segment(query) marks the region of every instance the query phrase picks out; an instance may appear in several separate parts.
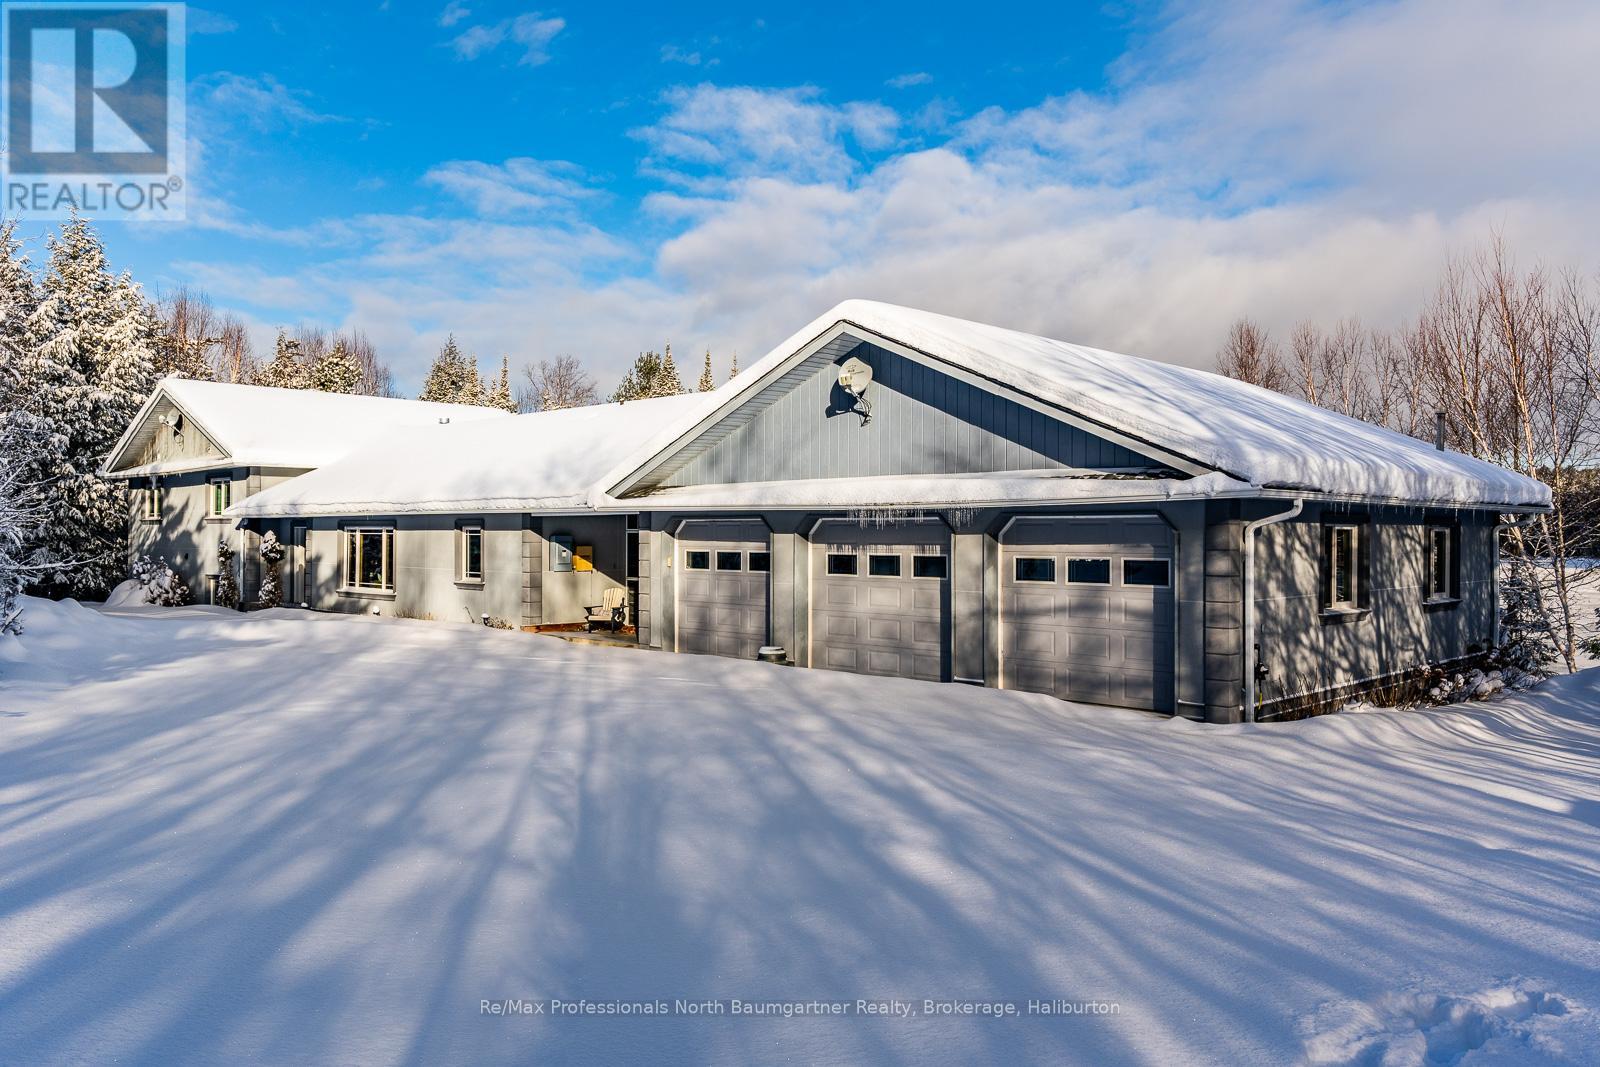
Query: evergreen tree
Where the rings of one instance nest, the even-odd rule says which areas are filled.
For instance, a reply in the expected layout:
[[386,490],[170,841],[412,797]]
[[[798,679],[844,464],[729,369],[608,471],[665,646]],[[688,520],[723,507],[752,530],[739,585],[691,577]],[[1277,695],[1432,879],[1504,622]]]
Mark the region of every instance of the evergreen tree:
[[300,389],[309,388],[309,377],[301,356],[301,346],[299,341],[289,337],[281,329],[277,338],[274,357],[256,376],[253,384],[279,388]]
[[444,403],[460,403],[462,395],[468,389],[467,362],[452,334],[448,338],[429,370],[418,398],[419,400]]
[[710,350],[707,348],[702,371],[698,384],[698,391],[704,393],[715,389],[715,384]]
[[729,380],[732,380],[739,372],[737,352],[736,349],[732,355],[730,370],[729,375]]
[[1559,654],[1553,635],[1553,627],[1536,565],[1521,556],[1513,556],[1501,585],[1501,641],[1500,652],[1506,663],[1528,673],[1541,676],[1548,675]]
[[509,360],[507,356],[502,357],[502,367],[495,385],[488,392],[483,403],[487,406],[499,408],[512,413],[517,413],[518,407],[511,388],[509,369]]
[[670,342],[666,344],[659,377],[655,389],[646,395],[653,396],[668,396],[679,395],[686,392],[681,383],[672,355]]
[[0,358],[19,360],[34,345],[30,333],[32,319],[39,302],[38,285],[31,266],[15,234],[15,222],[7,219],[0,227],[0,344]]
[[215,605],[236,609],[239,605],[240,593],[234,573],[234,561],[236,554],[225,536],[219,539],[218,554],[218,575],[215,590]]
[[363,368],[350,352],[341,338],[336,341],[330,350],[311,367],[309,374],[309,385],[312,389],[333,393],[354,394],[362,379]]
[[40,300],[28,323],[34,342],[22,355],[29,413],[42,420],[46,432],[60,439],[60,451],[35,481],[41,486],[47,515],[37,547],[45,560],[78,565],[43,576],[32,588],[43,595],[95,597],[105,594],[121,575],[128,517],[127,486],[98,477],[97,470],[153,386],[153,350],[157,333],[154,315],[130,277],[110,274],[101,240],[85,220],[75,216],[48,240],[48,261],[40,286]]
[[259,602],[262,607],[271,608],[280,606],[282,601],[281,563],[285,554],[285,547],[278,539],[275,531],[269,530],[264,534],[260,545],[259,553],[262,565],[262,579],[259,595]]

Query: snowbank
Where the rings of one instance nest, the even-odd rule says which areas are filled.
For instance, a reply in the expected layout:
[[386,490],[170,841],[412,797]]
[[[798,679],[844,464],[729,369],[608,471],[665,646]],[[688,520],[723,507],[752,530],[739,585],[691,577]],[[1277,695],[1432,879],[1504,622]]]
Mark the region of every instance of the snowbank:
[[[0,1048],[7,1063],[1029,1063],[1074,1064],[1599,1063],[1600,670],[1466,707],[1218,728],[1015,693],[567,644],[479,627],[276,611],[93,609],[28,601],[26,647],[34,666],[0,673]],[[552,1001],[593,1006],[667,1004],[667,1014],[550,1014]],[[729,1015],[734,1000],[781,1013]],[[868,1014],[894,999],[916,1014]]]

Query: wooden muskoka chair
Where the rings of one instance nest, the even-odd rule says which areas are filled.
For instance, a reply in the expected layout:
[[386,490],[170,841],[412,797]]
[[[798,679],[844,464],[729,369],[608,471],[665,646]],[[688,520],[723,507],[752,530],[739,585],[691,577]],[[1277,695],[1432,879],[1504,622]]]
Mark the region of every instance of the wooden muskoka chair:
[[601,605],[586,607],[586,628],[591,632],[598,626],[608,626],[612,632],[617,632],[624,622],[625,614],[626,591],[619,587],[611,587],[603,591]]

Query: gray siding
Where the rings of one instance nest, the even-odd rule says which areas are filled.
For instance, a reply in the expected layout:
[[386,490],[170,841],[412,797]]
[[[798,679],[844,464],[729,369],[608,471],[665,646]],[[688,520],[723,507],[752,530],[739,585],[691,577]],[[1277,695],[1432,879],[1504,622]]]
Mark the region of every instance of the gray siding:
[[896,354],[862,344],[852,353],[872,365],[875,379],[867,394],[872,406],[872,420],[866,425],[845,407],[849,401],[838,387],[835,363],[824,364],[764,409],[758,416],[666,478],[662,484],[676,486],[896,474],[940,474],[1051,468],[1152,468],[1159,464],[1127,449]]
[[[1486,649],[1493,641],[1492,589],[1495,552],[1493,513],[1464,511],[1432,515],[1419,509],[1357,509],[1368,538],[1368,610],[1355,616],[1335,616],[1323,613],[1323,523],[1343,521],[1353,512],[1309,504],[1300,520],[1266,527],[1257,534],[1257,603],[1262,661],[1270,671],[1261,696],[1267,702],[1461,657]],[[1424,601],[1425,531],[1430,523],[1459,526],[1459,603],[1431,605]]]

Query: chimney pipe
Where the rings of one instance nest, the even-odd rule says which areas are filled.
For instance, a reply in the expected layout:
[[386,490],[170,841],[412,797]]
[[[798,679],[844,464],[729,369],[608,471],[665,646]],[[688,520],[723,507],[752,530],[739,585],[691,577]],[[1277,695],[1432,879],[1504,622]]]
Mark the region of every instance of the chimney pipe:
[[1446,417],[1444,411],[1437,411],[1435,425],[1435,446],[1437,451],[1445,451]]

